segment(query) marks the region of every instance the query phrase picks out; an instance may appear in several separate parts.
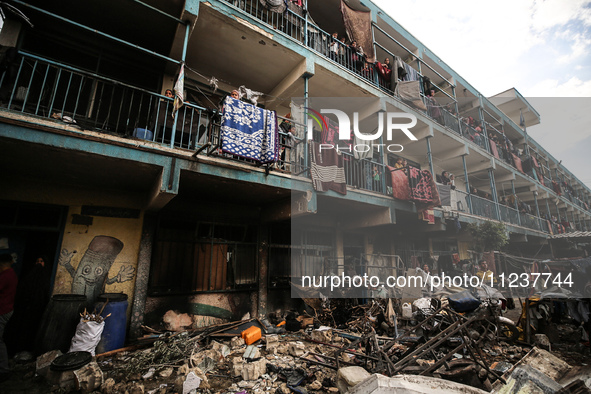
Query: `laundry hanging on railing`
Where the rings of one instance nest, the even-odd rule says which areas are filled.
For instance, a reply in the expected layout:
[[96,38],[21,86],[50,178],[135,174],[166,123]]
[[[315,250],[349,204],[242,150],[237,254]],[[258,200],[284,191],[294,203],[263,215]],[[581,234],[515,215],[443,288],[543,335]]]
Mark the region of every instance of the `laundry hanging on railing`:
[[421,99],[420,90],[420,81],[403,81],[398,83],[396,87],[396,91],[399,96],[402,100],[406,101],[413,105],[415,108],[420,109],[426,111],[427,108]]
[[287,6],[287,1],[285,0],[260,0],[260,3],[271,12],[282,13],[286,12]]
[[495,142],[491,140],[489,140],[491,151],[492,154],[498,159],[500,158],[499,155],[497,148],[497,146]]
[[387,166],[387,168],[391,175],[391,179],[392,191],[393,197],[397,199],[406,201],[410,200],[410,193],[409,180],[406,169],[398,169],[393,167]]
[[310,170],[313,186],[316,191],[323,192],[330,190],[346,195],[347,193],[343,156],[334,147],[328,148],[324,146],[320,149],[321,144],[311,140],[309,141],[310,163],[311,163]]
[[224,101],[222,127],[221,125],[222,145],[222,151],[228,153],[245,158],[254,160],[263,164],[278,161],[279,146],[277,117],[275,111],[269,111],[241,101],[228,96]]
[[521,159],[516,155],[512,153],[511,155],[512,155],[515,166],[516,169],[522,173],[524,173],[521,162]]
[[418,72],[412,67],[408,64],[404,62],[403,61],[403,66],[406,73],[406,75],[402,79],[406,81],[419,81],[420,79]]
[[358,11],[351,8],[342,0],[340,7],[347,33],[350,41],[355,41],[362,47],[364,52],[366,55],[366,61],[370,63],[375,63],[375,55],[373,43],[372,26],[371,12]]
[[419,170],[418,168],[410,166],[409,169],[410,199],[416,203],[418,213],[437,206],[441,206],[441,202],[436,184],[430,171],[426,170]]

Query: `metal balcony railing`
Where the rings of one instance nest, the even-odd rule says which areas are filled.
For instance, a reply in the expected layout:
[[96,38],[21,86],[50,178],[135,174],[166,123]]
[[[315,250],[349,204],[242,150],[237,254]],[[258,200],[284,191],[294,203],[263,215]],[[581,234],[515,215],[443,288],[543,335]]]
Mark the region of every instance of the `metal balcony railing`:
[[[227,159],[257,165],[254,161],[233,156],[221,152],[220,116],[218,112],[187,103],[172,117],[173,100],[155,93],[27,53],[21,53],[16,66],[11,72],[7,71],[0,77],[0,108],[49,119],[58,119],[79,126],[83,129],[130,138],[138,139],[176,148],[187,149],[202,155],[213,155]],[[304,125],[287,118],[278,117],[280,150],[278,161],[272,166],[273,170],[306,175],[309,167]],[[493,201],[456,190],[455,211],[472,213],[476,215],[547,232],[547,226],[538,218],[531,215],[521,214],[509,207],[496,205]],[[386,178],[389,174],[382,162],[367,159],[357,160],[352,153],[343,150],[345,173],[348,186],[387,195],[391,194],[387,187]],[[469,133],[474,130],[462,123],[463,133]],[[584,207],[580,200],[570,197],[580,206]],[[485,144],[480,140],[483,149]],[[453,128],[453,122],[448,127]]]

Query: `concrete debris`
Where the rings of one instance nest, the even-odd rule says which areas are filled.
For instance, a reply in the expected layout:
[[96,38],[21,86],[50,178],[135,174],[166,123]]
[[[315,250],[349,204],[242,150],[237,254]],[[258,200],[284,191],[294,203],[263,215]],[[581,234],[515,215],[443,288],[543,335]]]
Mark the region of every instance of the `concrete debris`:
[[40,376],[47,377],[48,373],[49,373],[51,364],[55,359],[63,354],[60,350],[53,350],[39,356],[36,361],[36,371],[35,369],[36,374]]
[[333,335],[332,334],[332,330],[313,330],[311,333],[311,339],[317,341],[325,343],[330,343],[332,340]]
[[544,334],[535,334],[535,345],[543,349],[545,349],[551,351],[551,344],[549,338]]
[[[440,306],[427,297],[414,304],[416,309],[409,320],[388,318],[389,308],[394,308],[397,316],[401,316],[402,303],[412,304],[412,299],[375,301],[365,305],[354,305],[347,299],[315,304],[317,317],[298,316],[294,313],[268,315],[264,327],[283,327],[289,320],[292,331],[270,333],[263,330],[262,344],[246,346],[240,334],[244,329],[244,321],[223,323],[182,332],[149,330],[147,336],[132,347],[104,356],[77,371],[51,371],[50,364],[61,352],[50,352],[39,357],[35,363],[35,371],[47,381],[54,391],[68,392],[80,388],[82,392],[121,393],[205,393],[210,394],[349,393],[356,394],[396,392],[429,393],[434,391],[471,394],[490,392],[508,394],[531,392],[558,393],[582,393],[591,387],[591,368],[580,370],[587,359],[569,364],[557,355],[572,360],[574,347],[582,349],[581,357],[589,354],[587,343],[551,341],[552,331],[545,327],[550,336],[534,330],[535,348],[525,342],[505,337],[506,326],[498,326],[494,315],[458,314],[444,304]],[[557,331],[583,338],[580,328],[559,324]],[[181,315],[166,312],[178,322],[185,324]]]
[[299,342],[290,343],[289,346],[289,354],[290,354],[295,357],[299,357],[304,355],[306,351],[306,347],[303,343],[298,341]]
[[465,394],[485,394],[486,391],[462,384],[432,377],[409,375],[399,375],[391,377],[387,377],[379,374],[373,374],[350,390],[348,394],[376,394],[397,393],[420,394],[431,394],[435,392]]
[[154,367],[151,367],[148,371],[148,372],[143,375],[142,374],[142,379],[146,380],[152,378],[154,375],[156,371]]
[[266,350],[269,351],[276,349],[279,344],[279,336],[276,334],[272,334],[270,335],[266,335],[265,340],[266,338]]
[[235,350],[241,347],[245,346],[245,342],[243,338],[238,336],[237,337],[233,337],[231,340],[231,349],[234,350]]
[[371,376],[366,370],[361,367],[355,366],[340,368],[337,373],[337,387],[342,394],[349,392],[349,390],[366,379]]
[[202,379],[197,376],[194,372],[190,372],[187,376],[183,384],[183,388],[182,393],[184,394],[188,394],[199,388],[201,384]]
[[557,393],[562,387],[562,386],[537,369],[527,365],[521,365],[515,368],[508,379],[506,384],[494,392],[498,394],[536,393]]
[[249,345],[246,349],[243,355],[243,358],[248,359],[257,359],[261,357],[261,355],[260,351],[257,347],[253,345]]

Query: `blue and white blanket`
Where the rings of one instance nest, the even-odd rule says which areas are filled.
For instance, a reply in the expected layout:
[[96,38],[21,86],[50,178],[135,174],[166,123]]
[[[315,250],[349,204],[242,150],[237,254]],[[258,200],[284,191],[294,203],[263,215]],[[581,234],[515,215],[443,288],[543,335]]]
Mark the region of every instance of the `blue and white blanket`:
[[230,154],[257,161],[263,164],[278,161],[279,145],[277,118],[275,111],[269,111],[227,96],[224,102],[223,113],[223,117],[221,129],[222,141],[222,151]]

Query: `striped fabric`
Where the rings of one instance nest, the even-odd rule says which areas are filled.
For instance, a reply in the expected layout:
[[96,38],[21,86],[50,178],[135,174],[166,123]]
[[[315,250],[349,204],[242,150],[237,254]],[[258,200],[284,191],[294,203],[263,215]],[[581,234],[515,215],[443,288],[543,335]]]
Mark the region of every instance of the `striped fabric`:
[[314,188],[316,191],[323,192],[330,190],[343,194],[347,194],[345,174],[343,163],[343,156],[333,147],[327,145],[323,145],[321,150],[321,144],[309,140],[309,149],[311,162],[311,166],[310,170]]

